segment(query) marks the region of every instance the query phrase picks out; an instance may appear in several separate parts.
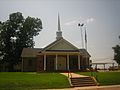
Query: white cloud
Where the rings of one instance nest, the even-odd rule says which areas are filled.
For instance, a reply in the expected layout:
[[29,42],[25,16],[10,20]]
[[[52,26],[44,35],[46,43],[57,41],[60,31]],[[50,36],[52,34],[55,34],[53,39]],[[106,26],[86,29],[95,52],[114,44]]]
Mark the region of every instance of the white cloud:
[[68,25],[73,25],[78,22],[76,21],[78,20],[73,20],[75,21],[71,21],[64,24],[65,25],[70,26]]
[[93,22],[95,19],[91,17],[91,18],[84,19],[80,17],[80,18],[77,19],[72,21],[66,22],[64,25],[68,26],[73,25],[80,23],[88,24],[89,23]]
[[89,18],[84,21],[87,23],[87,24],[93,22],[94,20],[94,18]]

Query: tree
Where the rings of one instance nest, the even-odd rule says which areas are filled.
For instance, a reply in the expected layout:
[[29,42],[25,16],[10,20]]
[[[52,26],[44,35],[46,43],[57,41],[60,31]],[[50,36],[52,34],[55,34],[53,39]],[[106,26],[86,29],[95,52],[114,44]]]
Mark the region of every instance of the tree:
[[[115,45],[117,46],[113,47],[114,53],[114,59],[118,64],[119,66],[120,64],[120,45]],[[120,40],[120,35],[119,38]]]
[[38,35],[42,28],[42,23],[40,19],[38,18],[29,17],[29,16],[25,19],[22,15],[22,13],[18,12],[17,13],[13,13],[9,15],[9,19],[8,20],[4,22],[0,22],[0,55],[4,56],[3,57],[2,61],[8,65],[9,71],[13,71],[13,66],[18,63],[21,59],[21,57],[20,59],[21,53],[23,48],[27,48],[28,47],[33,48],[35,43],[34,44],[33,37]]

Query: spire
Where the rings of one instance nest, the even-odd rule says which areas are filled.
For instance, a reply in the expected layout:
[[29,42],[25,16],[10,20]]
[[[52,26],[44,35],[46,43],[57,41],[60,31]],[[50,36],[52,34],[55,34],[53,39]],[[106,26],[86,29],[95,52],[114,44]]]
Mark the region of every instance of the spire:
[[57,40],[62,38],[62,34],[60,24],[60,17],[58,12],[58,31],[56,33],[56,38]]
[[58,14],[58,31],[61,31],[60,22],[59,12]]

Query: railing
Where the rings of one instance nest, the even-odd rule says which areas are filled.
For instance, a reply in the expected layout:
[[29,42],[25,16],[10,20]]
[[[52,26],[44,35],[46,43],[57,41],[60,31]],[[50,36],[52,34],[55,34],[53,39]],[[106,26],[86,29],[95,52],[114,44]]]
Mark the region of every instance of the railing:
[[72,75],[69,69],[68,74],[68,78],[72,78]]
[[94,77],[98,82],[98,73],[96,69],[95,71],[93,70],[89,71],[91,72],[91,76]]
[[71,81],[72,75],[69,69],[68,72],[68,79],[71,87],[73,87],[73,85]]

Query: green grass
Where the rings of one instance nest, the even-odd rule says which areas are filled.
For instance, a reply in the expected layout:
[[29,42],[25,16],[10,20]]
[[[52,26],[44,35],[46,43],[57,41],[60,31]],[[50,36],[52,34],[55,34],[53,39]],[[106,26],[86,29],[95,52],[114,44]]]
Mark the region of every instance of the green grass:
[[[0,72],[0,90],[29,90],[42,89],[55,88],[53,89],[58,88],[66,88],[70,87],[69,83],[66,76],[62,75],[58,73],[36,73],[38,74],[31,72]],[[96,73],[86,72],[76,72],[82,75],[86,75],[91,76],[91,74],[97,75],[98,80],[101,86],[102,85],[115,85],[120,84],[120,72],[100,72]]]
[[54,88],[65,88],[70,87],[69,83],[66,76],[64,76],[58,73],[41,73],[35,74],[37,73],[27,72],[28,73],[24,72],[0,72],[0,90],[31,90],[35,89]]
[[95,73],[94,71],[94,73],[88,72],[77,72],[82,75],[86,75],[91,76],[92,73],[95,77],[96,74],[97,78],[97,79],[100,85],[116,85],[120,84],[120,72],[99,72]]

